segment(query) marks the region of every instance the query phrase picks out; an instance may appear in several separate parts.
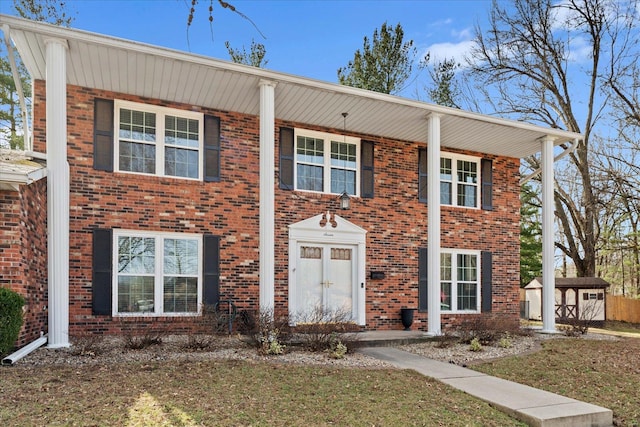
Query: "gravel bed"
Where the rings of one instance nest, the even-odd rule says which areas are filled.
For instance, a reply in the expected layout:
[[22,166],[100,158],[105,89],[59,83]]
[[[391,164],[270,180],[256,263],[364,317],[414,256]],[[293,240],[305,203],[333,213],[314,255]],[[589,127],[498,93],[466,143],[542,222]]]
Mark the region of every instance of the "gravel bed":
[[[189,337],[183,336],[165,336],[160,344],[137,350],[126,348],[123,339],[119,337],[87,338],[79,340],[72,347],[63,349],[50,349],[43,347],[16,362],[15,366],[29,367],[58,365],[74,367],[120,363],[141,363],[175,361],[236,360],[252,362],[266,362],[282,364],[315,365],[356,368],[392,368],[391,364],[357,352],[349,351],[343,359],[333,359],[326,353],[317,353],[309,352],[297,347],[287,348],[284,355],[261,355],[240,337],[201,337],[199,343],[206,340],[209,344],[207,350],[195,350],[188,348]],[[515,336],[510,338],[510,346],[483,346],[481,351],[471,351],[468,344],[452,344],[444,347],[433,341],[400,346],[398,348],[433,359],[465,366],[494,359],[537,351],[541,348],[541,342],[548,339],[575,339],[559,335],[534,334],[527,336]],[[589,333],[579,339],[618,339],[612,336]]]

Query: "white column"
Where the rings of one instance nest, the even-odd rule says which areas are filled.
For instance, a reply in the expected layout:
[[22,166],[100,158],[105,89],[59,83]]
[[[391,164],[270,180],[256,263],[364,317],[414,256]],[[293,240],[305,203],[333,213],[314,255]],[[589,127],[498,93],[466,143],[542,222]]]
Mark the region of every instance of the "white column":
[[259,221],[260,231],[259,236],[260,242],[259,246],[260,256],[259,276],[260,309],[272,313],[274,309],[275,255],[275,218],[274,214],[275,198],[275,152],[274,148],[275,142],[275,100],[274,91],[276,83],[271,81],[260,80],[260,168]]
[[46,156],[47,160],[48,252],[48,346],[52,348],[69,347],[69,168],[67,160],[67,116],[66,93],[66,52],[68,47],[66,40],[53,38],[45,39],[46,49]]
[[543,268],[542,277],[543,282],[542,297],[542,306],[543,332],[551,333],[555,333],[555,306],[554,241],[554,138],[547,136],[541,140],[542,148],[542,264]]
[[440,282],[440,236],[441,232],[440,203],[440,114],[431,113],[428,118],[427,182],[428,182],[428,221],[427,272],[428,288],[427,293],[428,307],[428,335],[441,335]]

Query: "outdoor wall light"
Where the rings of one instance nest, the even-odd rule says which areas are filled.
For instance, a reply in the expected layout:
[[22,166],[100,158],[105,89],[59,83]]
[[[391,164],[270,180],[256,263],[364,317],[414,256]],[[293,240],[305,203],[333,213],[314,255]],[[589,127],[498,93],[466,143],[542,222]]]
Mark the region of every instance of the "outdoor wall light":
[[341,210],[346,210],[350,209],[350,198],[347,192],[345,190],[338,198],[340,205]]

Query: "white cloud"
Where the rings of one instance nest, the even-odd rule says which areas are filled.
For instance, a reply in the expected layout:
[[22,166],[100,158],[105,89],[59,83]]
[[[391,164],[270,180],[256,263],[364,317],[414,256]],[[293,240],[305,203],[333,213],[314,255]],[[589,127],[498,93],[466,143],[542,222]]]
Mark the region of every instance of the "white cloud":
[[425,54],[428,52],[432,61],[439,62],[448,59],[453,59],[464,66],[464,60],[474,45],[474,41],[470,39],[455,43],[451,42],[436,43],[425,48]]

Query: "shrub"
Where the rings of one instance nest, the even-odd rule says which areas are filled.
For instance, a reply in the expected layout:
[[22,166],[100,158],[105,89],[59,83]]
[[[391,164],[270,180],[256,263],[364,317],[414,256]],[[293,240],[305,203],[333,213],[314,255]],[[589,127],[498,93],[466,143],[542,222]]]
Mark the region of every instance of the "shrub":
[[337,338],[337,335],[334,334],[333,338],[330,343],[329,356],[334,359],[343,359],[346,354],[348,350],[347,346],[342,343],[340,339]]
[[23,313],[22,309],[25,303],[24,298],[17,293],[7,288],[0,287],[0,355],[8,354],[14,347],[15,342],[18,338],[23,322]]
[[215,340],[213,336],[209,335],[192,334],[188,334],[186,341],[180,344],[180,348],[184,350],[191,351],[205,351],[210,349],[213,347]]
[[261,354],[272,354],[274,355],[283,354],[285,347],[284,343],[289,341],[290,337],[290,330],[288,317],[285,316],[275,317],[272,310],[258,312],[257,320],[255,316],[245,315],[244,327],[254,327],[248,331],[246,336],[250,345],[258,349]]
[[513,335],[521,335],[525,333],[520,329],[518,318],[514,320],[511,316],[482,314],[483,315],[471,316],[464,319],[459,328],[459,335],[462,342],[469,343],[475,338],[483,345],[490,345],[496,342],[506,333]]
[[319,352],[331,350],[332,341],[339,335],[339,339],[342,344],[348,347],[352,348],[357,345],[357,336],[355,332],[359,331],[359,327],[351,321],[351,317],[350,313],[337,310],[328,311],[318,307],[303,315],[298,316],[295,329],[298,338],[306,349],[312,351]]
[[158,345],[162,344],[162,339],[159,333],[150,331],[140,334],[136,334],[128,332],[123,337],[123,344],[126,349],[135,350],[139,350],[147,348],[154,345]]
[[512,347],[512,343],[510,337],[508,333],[505,333],[505,334],[500,340],[498,344],[500,348],[504,348],[505,349],[510,348]]
[[476,337],[471,340],[469,350],[475,352],[483,351],[482,350],[482,346],[478,338]]
[[71,340],[72,345],[70,351],[73,356],[89,356],[94,357],[100,354],[103,350],[101,345],[104,339],[103,335],[99,335],[88,333],[83,333],[72,337]]

